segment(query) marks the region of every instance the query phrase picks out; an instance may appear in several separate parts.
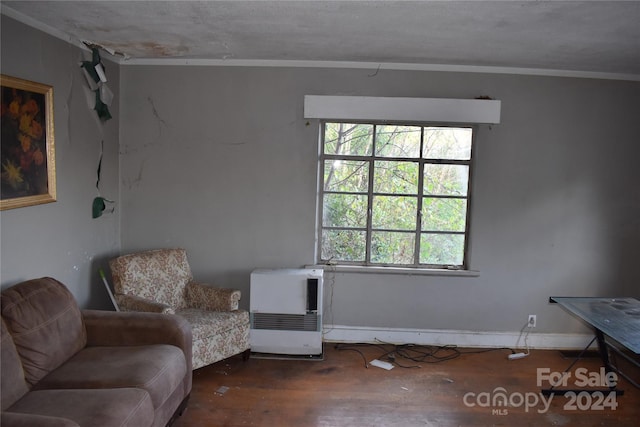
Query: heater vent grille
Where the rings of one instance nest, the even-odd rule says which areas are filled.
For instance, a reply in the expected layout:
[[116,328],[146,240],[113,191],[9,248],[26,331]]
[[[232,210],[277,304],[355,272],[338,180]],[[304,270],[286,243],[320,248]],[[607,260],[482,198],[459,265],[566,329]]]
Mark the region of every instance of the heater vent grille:
[[297,331],[318,331],[320,323],[319,320],[319,315],[316,313],[310,313],[302,315],[294,314],[255,313],[252,313],[252,329],[280,330]]

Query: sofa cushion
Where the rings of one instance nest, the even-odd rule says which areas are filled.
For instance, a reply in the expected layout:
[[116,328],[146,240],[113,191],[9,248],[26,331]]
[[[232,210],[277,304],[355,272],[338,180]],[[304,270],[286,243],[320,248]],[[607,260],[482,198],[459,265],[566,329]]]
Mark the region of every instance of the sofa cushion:
[[71,420],[83,427],[108,427],[112,426],[125,427],[138,427],[151,426],[154,419],[154,409],[150,397],[145,390],[133,388],[121,388],[119,389],[68,390],[47,390],[31,391],[9,408],[9,412],[64,418]]
[[146,390],[151,397],[154,408],[160,407],[181,383],[187,373],[185,356],[180,348],[170,345],[148,345],[142,346],[88,347],[82,350],[57,369],[45,377],[36,385],[35,389],[79,389],[133,387]]
[[80,427],[77,423],[69,419],[64,418],[30,414],[23,413],[3,412],[0,415],[0,425],[4,427],[32,427],[36,426],[41,427]]
[[73,296],[63,284],[52,278],[42,278],[23,282],[2,291],[1,307],[3,319],[12,336],[24,369],[26,381],[33,385],[85,346],[86,342],[86,333],[80,311]]
[[0,356],[1,365],[0,374],[0,387],[1,409],[2,412],[30,390],[24,378],[24,373],[20,359],[12,339],[6,327],[4,320],[1,320]]
[[240,310],[229,312],[215,312],[196,309],[184,309],[176,312],[176,314],[182,316],[192,325],[193,345],[192,368],[196,369],[214,362],[242,352],[249,348],[249,316],[246,311]]
[[243,329],[242,326],[249,324],[249,317],[248,312],[242,310],[221,312],[189,308],[176,311],[176,314],[185,318],[192,325],[192,334],[193,340],[210,338],[224,333],[230,330]]

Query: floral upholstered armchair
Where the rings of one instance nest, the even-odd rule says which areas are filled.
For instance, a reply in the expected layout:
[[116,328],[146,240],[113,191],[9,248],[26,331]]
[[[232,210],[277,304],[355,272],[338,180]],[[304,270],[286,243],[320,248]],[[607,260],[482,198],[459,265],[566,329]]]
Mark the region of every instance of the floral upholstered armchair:
[[184,249],[160,249],[120,256],[110,261],[115,297],[120,309],[124,311],[141,311],[180,315],[191,324],[193,339],[193,370],[243,352],[245,358],[249,356],[249,317],[246,311],[237,309],[241,294],[240,290],[217,288],[194,281]]

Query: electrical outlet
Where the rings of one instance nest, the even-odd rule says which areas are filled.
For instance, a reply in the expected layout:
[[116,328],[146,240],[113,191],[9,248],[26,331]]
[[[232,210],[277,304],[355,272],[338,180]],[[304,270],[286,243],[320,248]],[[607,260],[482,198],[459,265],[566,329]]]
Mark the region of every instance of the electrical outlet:
[[531,328],[535,328],[537,322],[536,315],[529,314],[528,319],[527,326]]

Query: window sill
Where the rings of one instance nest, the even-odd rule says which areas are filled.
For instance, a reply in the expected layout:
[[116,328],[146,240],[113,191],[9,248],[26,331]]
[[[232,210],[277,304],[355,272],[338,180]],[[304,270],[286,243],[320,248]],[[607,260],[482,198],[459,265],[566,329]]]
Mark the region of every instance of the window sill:
[[474,270],[455,270],[439,269],[417,268],[388,267],[376,266],[359,266],[343,265],[321,264],[307,265],[306,268],[312,268],[323,269],[327,271],[345,273],[386,274],[390,274],[414,276],[427,276],[468,277],[480,277],[480,271]]

